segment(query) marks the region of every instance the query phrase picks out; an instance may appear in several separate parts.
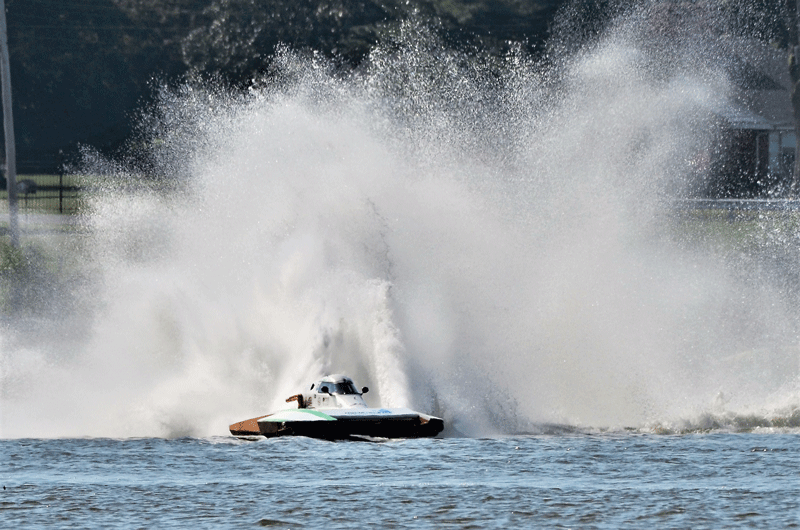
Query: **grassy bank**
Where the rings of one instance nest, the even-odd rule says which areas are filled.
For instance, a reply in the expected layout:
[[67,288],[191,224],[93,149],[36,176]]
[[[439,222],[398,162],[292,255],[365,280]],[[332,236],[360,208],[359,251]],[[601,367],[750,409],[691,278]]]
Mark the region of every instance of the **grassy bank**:
[[680,212],[673,232],[685,242],[697,246],[706,246],[709,250],[751,252],[779,247],[786,252],[797,251],[800,243],[800,211],[788,210],[743,210],[699,209]]

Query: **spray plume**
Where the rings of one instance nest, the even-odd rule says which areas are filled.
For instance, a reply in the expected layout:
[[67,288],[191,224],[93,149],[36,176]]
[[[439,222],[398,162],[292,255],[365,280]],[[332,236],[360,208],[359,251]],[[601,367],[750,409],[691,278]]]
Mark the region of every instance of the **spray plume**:
[[[791,415],[798,405],[798,319],[786,281],[796,282],[796,260],[788,273],[777,274],[755,255],[699,243],[675,215],[672,202],[695,184],[694,155],[710,145],[709,116],[726,105],[730,80],[716,59],[721,51],[701,38],[677,40],[657,29],[658,12],[641,7],[623,13],[596,39],[576,45],[554,37],[550,56],[540,61],[516,52],[499,60],[445,49],[432,32],[411,22],[374,52],[358,72],[341,73],[321,59],[284,50],[275,57],[273,74],[244,94],[196,84],[162,91],[159,102],[142,122],[146,144],[134,165],[87,152],[81,173],[104,176],[84,217],[79,285],[73,289],[74,320],[84,332],[68,346],[58,339],[23,345],[17,328],[8,325],[2,345],[2,436],[166,436],[223,434],[234,419],[267,413],[325,372],[347,373],[371,389],[372,405],[411,407],[441,415],[461,433],[541,432],[548,425],[595,429],[694,429],[735,417]],[[792,259],[798,253],[795,236],[772,242]]]

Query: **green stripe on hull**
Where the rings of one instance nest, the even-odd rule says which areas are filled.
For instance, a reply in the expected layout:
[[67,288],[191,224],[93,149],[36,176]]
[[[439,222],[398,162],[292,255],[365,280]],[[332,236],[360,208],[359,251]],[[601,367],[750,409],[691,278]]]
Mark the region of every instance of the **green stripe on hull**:
[[296,421],[298,420],[289,419],[280,417],[281,412],[290,412],[294,414],[306,414],[315,416],[326,421],[337,421],[337,419],[319,411],[304,409],[292,409],[289,411],[283,411],[261,419],[262,422],[285,422]]

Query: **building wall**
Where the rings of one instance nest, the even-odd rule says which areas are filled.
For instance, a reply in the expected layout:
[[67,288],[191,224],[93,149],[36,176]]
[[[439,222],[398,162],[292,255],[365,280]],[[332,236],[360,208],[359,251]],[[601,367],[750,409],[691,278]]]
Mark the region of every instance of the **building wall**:
[[719,133],[717,147],[711,156],[711,167],[703,188],[699,190],[700,195],[710,198],[757,198],[786,196],[790,188],[795,154],[795,132],[787,130],[766,130],[722,128]]

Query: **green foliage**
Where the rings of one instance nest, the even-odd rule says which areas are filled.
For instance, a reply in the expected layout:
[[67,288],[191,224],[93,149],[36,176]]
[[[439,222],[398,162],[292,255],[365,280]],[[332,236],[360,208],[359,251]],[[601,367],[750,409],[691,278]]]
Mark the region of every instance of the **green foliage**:
[[24,256],[21,248],[13,246],[7,241],[0,241],[0,275],[5,276],[23,274],[27,267],[27,261]]
[[265,73],[278,44],[319,53],[346,64],[357,65],[384,35],[412,16],[437,26],[453,46],[475,46],[501,53],[517,41],[533,49],[546,38],[548,25],[563,0],[159,0],[6,0],[17,138],[18,169],[22,172],[50,172],[78,157],[79,144],[87,144],[106,152],[119,149],[131,137],[137,110],[149,102],[154,81],[178,81],[186,75],[214,78],[229,84],[244,86]]
[[[70,286],[76,279],[79,269],[72,265],[65,265],[65,254],[52,246],[53,233],[44,239],[28,236],[22,246],[15,247],[5,238],[0,239],[0,314],[17,317],[46,314],[63,310],[72,292]],[[79,259],[75,256],[67,256],[68,259]]]
[[103,148],[110,148],[120,143],[130,132],[130,112],[145,95],[150,77],[163,65],[173,69],[173,73],[179,73],[177,62],[168,60],[168,55],[151,40],[148,28],[138,26],[111,0],[54,1],[50,0],[7,0],[11,73],[18,160],[18,166],[22,171],[53,170],[63,161],[59,149],[67,154],[79,143],[88,143]]
[[157,20],[168,26],[178,26],[180,20],[187,22],[187,13],[192,13],[185,32],[173,41],[179,48],[183,65],[192,71],[207,74],[212,73],[236,82],[245,82],[267,68],[270,58],[280,43],[296,49],[313,50],[355,65],[364,58],[385,33],[411,17],[425,20],[438,27],[455,43],[476,43],[494,50],[507,49],[509,41],[541,43],[546,36],[548,23],[564,0],[527,1],[511,0],[278,0],[234,0],[176,1],[158,4],[144,0],[124,0],[120,5],[133,18],[151,23]]
[[[81,143],[107,152],[117,150],[131,137],[138,110],[149,103],[154,85],[179,81],[185,76],[213,78],[226,85],[245,86],[265,75],[278,45],[322,54],[344,65],[358,66],[383,38],[411,18],[435,28],[446,45],[501,56],[516,48],[545,54],[544,44],[554,30],[557,34],[549,49],[569,50],[568,40],[579,45],[601,31],[608,20],[637,4],[620,0],[75,0],[6,0],[17,137],[18,168],[22,172],[52,172],[78,155]],[[651,2],[655,10],[705,10],[726,20],[727,31],[750,33],[784,48],[798,41],[794,3],[787,0],[739,0],[683,2]]]
[[0,312],[8,314],[15,312],[20,308],[24,307],[26,286],[36,274],[31,262],[23,249],[12,245],[7,241],[0,241]]

